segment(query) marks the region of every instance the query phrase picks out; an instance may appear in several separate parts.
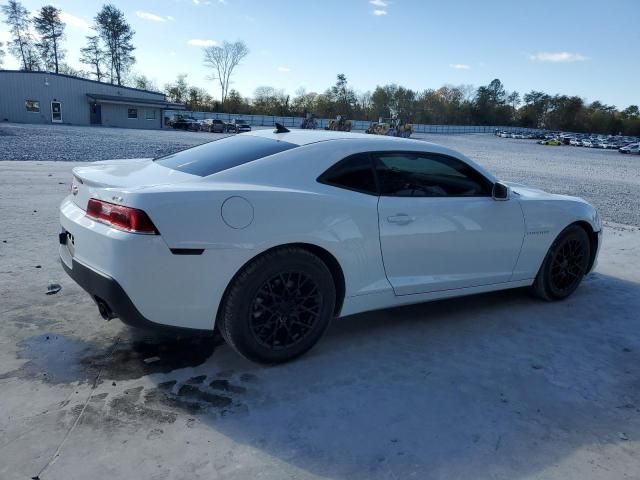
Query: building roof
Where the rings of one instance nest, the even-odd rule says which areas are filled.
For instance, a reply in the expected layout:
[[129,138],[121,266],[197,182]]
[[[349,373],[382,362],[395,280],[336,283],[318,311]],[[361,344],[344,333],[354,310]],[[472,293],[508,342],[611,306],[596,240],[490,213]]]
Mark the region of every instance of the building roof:
[[36,74],[74,79],[91,83],[99,84],[127,90],[142,92],[165,96],[165,94],[161,92],[148,90],[125,86],[120,86],[111,83],[94,80],[76,76],[58,73],[42,71],[11,70],[6,70],[0,69],[0,74]]
[[103,103],[120,104],[151,107],[167,109],[185,109],[185,105],[170,102],[163,100],[150,99],[135,97],[127,97],[119,95],[110,95],[87,93],[86,95],[89,102]]

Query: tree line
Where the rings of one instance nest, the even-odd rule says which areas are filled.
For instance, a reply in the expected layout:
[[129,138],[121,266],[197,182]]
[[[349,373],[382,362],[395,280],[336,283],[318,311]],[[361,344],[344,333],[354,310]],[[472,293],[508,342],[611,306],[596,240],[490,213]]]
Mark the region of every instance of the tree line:
[[[21,69],[27,71],[45,71],[68,74],[112,83],[118,85],[124,85],[128,73],[135,62],[133,40],[135,32],[128,23],[123,12],[113,5],[109,4],[103,5],[94,18],[93,30],[97,33],[86,37],[87,43],[81,50],[80,62],[88,67],[89,71],[79,71],[66,64],[66,51],[63,45],[65,38],[65,24],[62,19],[62,10],[52,5],[44,5],[33,17],[19,0],[9,0],[7,4],[0,7],[4,16],[4,22],[9,27],[10,39],[7,45],[8,51],[19,60]],[[0,42],[0,67],[5,55],[3,46]]]
[[[263,85],[256,89],[252,98],[244,97],[231,86],[231,78],[236,68],[250,51],[242,41],[225,42],[220,45],[203,48],[203,61],[220,90],[220,98],[214,99],[205,89],[188,84],[186,73],[178,76],[175,81],[164,85],[164,92],[170,101],[186,104],[189,110],[285,116],[304,116],[310,113],[326,119],[341,115],[347,118],[373,121],[394,116],[411,123],[436,124],[515,126],[582,132],[640,135],[640,112],[636,104],[621,110],[597,101],[588,103],[579,96],[553,95],[533,90],[524,94],[506,90],[499,78],[477,88],[469,85],[446,85],[436,89],[415,90],[395,84],[378,86],[372,91],[358,92],[350,86],[345,74],[337,74],[336,83],[320,93],[299,89],[293,96],[280,89]],[[33,17],[19,0],[10,0],[1,9],[10,31],[8,51],[20,61],[21,69],[29,71],[51,71],[159,92],[159,87],[145,75],[130,73],[135,61],[133,40],[135,33],[122,11],[110,4],[103,5],[94,18],[94,34],[86,37],[86,44],[81,50],[80,62],[88,68],[80,71],[66,65],[65,28],[60,9],[51,5],[43,6]],[[5,55],[4,47],[0,42],[0,68]]]
[[640,135],[640,111],[637,105],[632,105],[623,110],[596,101],[588,103],[579,96],[553,95],[534,90],[522,95],[517,92],[508,92],[499,79],[492,80],[489,84],[475,88],[469,85],[452,86],[446,85],[439,88],[417,91],[394,84],[378,86],[371,92],[358,93],[349,85],[345,74],[338,74],[335,84],[321,93],[309,92],[300,88],[293,97],[281,89],[265,86],[257,87],[252,98],[244,97],[234,89],[230,90],[224,107],[203,89],[188,84],[187,75],[182,74],[173,82],[165,85],[165,92],[172,101],[184,103],[190,111],[211,111],[261,115],[288,116],[302,116],[312,114],[320,118],[332,118],[339,114],[350,119],[374,121],[395,116],[409,123],[459,125],[514,126],[555,130],[633,135]]

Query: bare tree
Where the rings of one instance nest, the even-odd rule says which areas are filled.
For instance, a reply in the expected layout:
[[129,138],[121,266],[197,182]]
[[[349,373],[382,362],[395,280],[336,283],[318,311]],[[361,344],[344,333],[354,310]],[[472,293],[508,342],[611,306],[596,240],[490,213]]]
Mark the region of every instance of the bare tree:
[[104,76],[104,71],[103,69],[105,61],[105,53],[100,44],[100,40],[98,36],[87,36],[87,46],[80,49],[81,53],[80,62],[91,67],[91,74],[95,77],[97,81],[101,81]]
[[213,46],[204,48],[204,61],[205,65],[213,70],[212,79],[218,80],[221,90],[221,108],[224,112],[224,103],[228,95],[229,88],[231,83],[231,77],[235,68],[248,54],[249,50],[245,43],[241,41],[237,41],[232,43],[226,41],[220,46]]
[[113,5],[107,3],[98,13],[95,18],[95,28],[106,47],[106,57],[108,61],[111,82],[121,86],[124,79],[129,69],[135,62],[135,58],[131,53],[136,49],[131,42],[135,33],[125,19],[124,13]]
[[63,74],[87,79],[91,79],[91,73],[86,71],[76,69],[65,63],[60,63],[59,68],[59,73]]
[[18,0],[9,0],[7,4],[0,7],[5,17],[5,22],[10,28],[10,32],[12,39],[8,44],[10,53],[20,60],[23,70],[30,71],[39,70],[39,63],[32,34],[30,33],[31,19],[28,11]]
[[144,74],[137,74],[132,76],[132,82],[134,87],[140,89],[154,91],[158,91],[158,88],[154,81],[150,79]]
[[4,46],[3,42],[0,42],[0,69],[2,66],[4,61],[5,53],[3,48]]
[[177,77],[175,82],[171,83],[167,83],[164,88],[167,96],[171,102],[179,103],[183,103],[187,101],[189,90],[189,86],[186,79],[188,74],[179,74]]
[[64,30],[65,26],[60,17],[61,10],[51,5],[47,5],[42,7],[33,20],[34,26],[40,37],[36,45],[40,53],[44,66],[45,70],[53,70],[59,74],[59,65],[65,56],[60,44],[64,37]]

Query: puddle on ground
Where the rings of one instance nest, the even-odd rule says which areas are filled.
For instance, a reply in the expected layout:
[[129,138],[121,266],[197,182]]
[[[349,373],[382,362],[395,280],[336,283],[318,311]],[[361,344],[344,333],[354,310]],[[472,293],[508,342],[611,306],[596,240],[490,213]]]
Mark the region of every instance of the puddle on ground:
[[108,350],[82,359],[81,363],[98,369],[103,368],[103,377],[115,380],[126,380],[139,378],[153,373],[168,373],[174,370],[190,367],[194,367],[204,363],[223,342],[221,338],[216,335],[203,334],[198,336],[178,337],[148,337],[120,342],[112,353]]
[[[80,424],[87,425],[109,431],[144,428],[151,422],[157,426],[176,422],[182,413],[222,417],[233,414],[245,414],[249,411],[247,401],[248,390],[259,381],[254,374],[225,370],[209,375],[202,373],[186,379],[168,379],[153,386],[137,386],[122,390],[117,386],[118,381],[133,380],[156,373],[167,374],[175,370],[202,365],[224,341],[217,335],[205,335],[180,337],[156,336],[133,331],[115,345],[112,338],[101,342],[85,341],[74,337],[50,333],[27,338],[20,345],[19,358],[27,360],[19,369],[3,374],[0,378],[22,378],[37,379],[54,384],[81,382],[92,383],[100,371],[103,379],[101,392],[91,396],[86,406],[67,399],[59,404],[62,413],[61,422],[70,422],[69,417],[76,418],[81,414]],[[164,429],[158,428],[153,436],[161,436]]]
[[50,333],[29,337],[19,344],[20,349],[17,358],[28,360],[23,366],[16,370],[2,374],[0,378],[11,378],[15,377],[28,378],[37,378],[52,383],[66,383],[87,380],[92,376],[85,365],[81,365],[81,359],[95,352],[96,344],[60,335]]
[[27,360],[23,366],[16,370],[0,375],[0,379],[17,377],[26,378],[37,378],[50,383],[92,382],[102,368],[101,377],[116,381],[135,379],[155,373],[168,373],[177,369],[197,366],[205,362],[223,341],[218,336],[203,334],[196,336],[145,336],[135,333],[129,338],[120,340],[114,350],[112,342],[101,343],[86,341],[68,336],[51,333],[30,337],[20,343],[18,358]]

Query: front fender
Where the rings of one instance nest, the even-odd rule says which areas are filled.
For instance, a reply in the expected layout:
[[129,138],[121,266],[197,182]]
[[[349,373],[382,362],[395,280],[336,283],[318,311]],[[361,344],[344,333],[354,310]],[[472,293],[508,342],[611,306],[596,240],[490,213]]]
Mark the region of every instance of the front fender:
[[525,220],[525,233],[521,253],[513,273],[512,281],[534,279],[550,247],[559,234],[568,226],[574,223],[581,222],[589,225],[593,232],[600,232],[602,228],[599,217],[594,207],[580,199],[570,197],[554,196],[557,198],[529,200],[520,200]]

